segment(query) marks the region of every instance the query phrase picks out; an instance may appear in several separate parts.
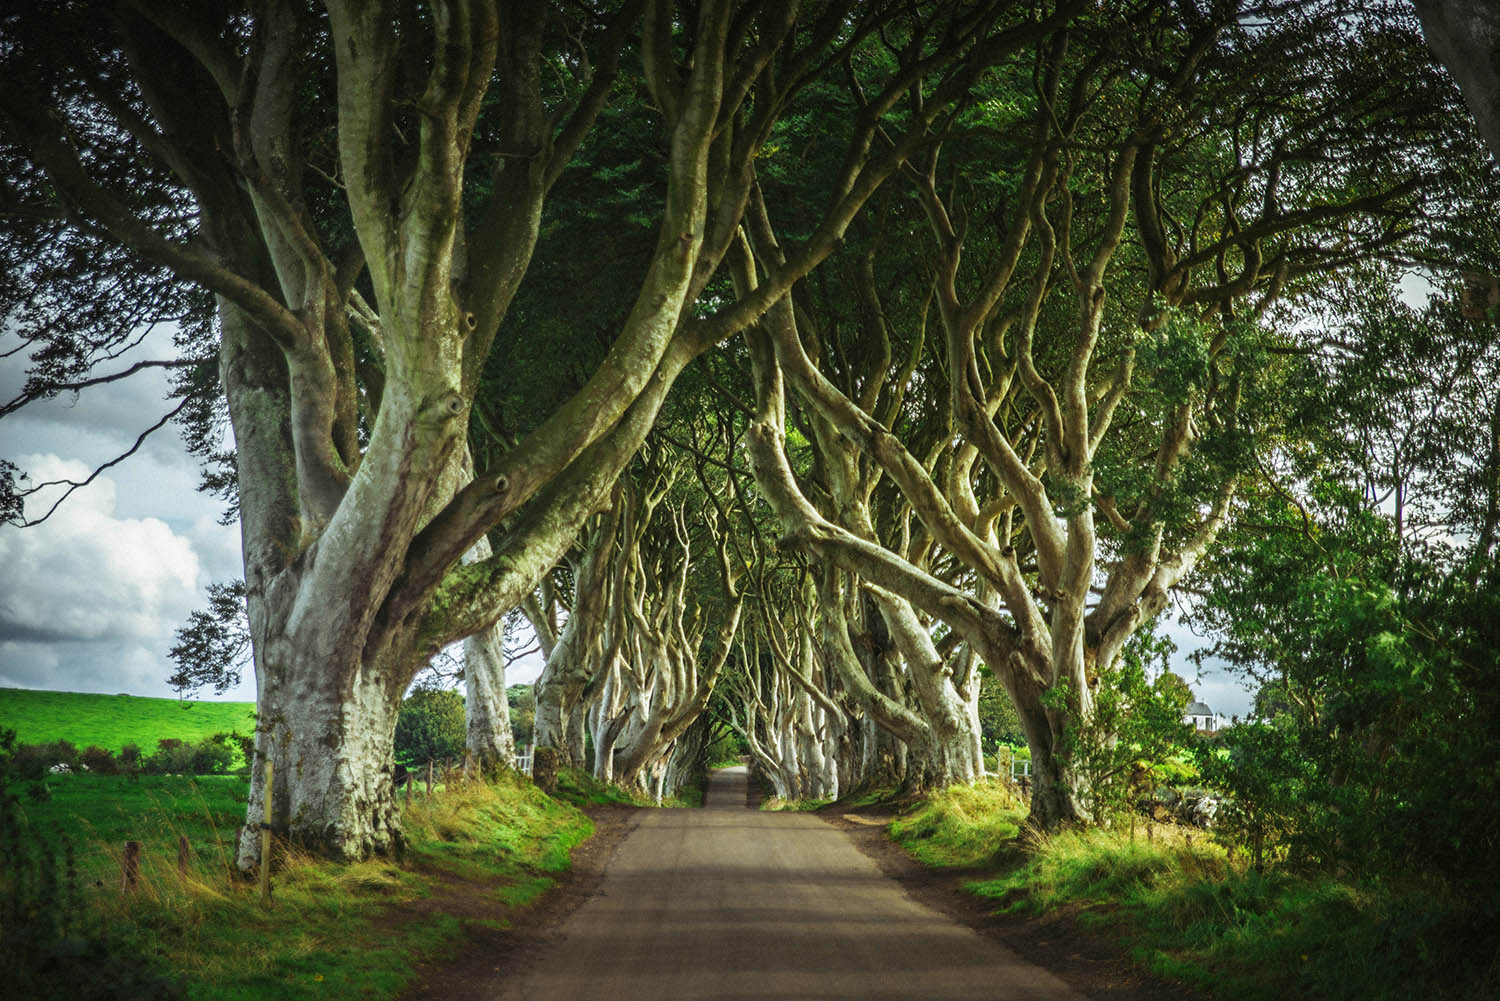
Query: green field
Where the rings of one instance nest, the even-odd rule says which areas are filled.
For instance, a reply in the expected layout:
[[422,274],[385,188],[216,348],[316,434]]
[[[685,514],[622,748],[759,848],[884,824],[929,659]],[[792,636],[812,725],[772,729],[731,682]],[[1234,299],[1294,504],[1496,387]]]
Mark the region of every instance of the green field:
[[[7,784],[0,774],[0,975],[9,996],[81,1001],[100,997],[181,999],[185,1001],[392,1001],[418,974],[419,965],[448,961],[460,947],[465,923],[503,925],[568,871],[571,849],[592,835],[592,822],[576,808],[550,798],[513,772],[489,781],[459,782],[421,790],[403,800],[404,861],[379,857],[351,864],[325,862],[283,844],[272,878],[274,904],[263,906],[255,882],[241,879],[232,863],[244,816],[249,784],[243,775],[117,775],[72,773]],[[253,729],[250,703],[178,703],[174,700],[0,689],[0,728],[15,728],[22,743],[70,742],[116,749],[129,742],[149,751],[163,737],[194,741],[218,732]],[[121,860],[126,842],[140,843],[137,886],[124,893]]]
[[[450,960],[460,945],[464,921],[507,923],[570,868],[570,851],[593,833],[592,821],[573,807],[549,798],[520,776],[438,786],[432,797],[421,791],[403,807],[406,865],[388,857],[344,864],[321,861],[285,845],[273,874],[274,905],[262,906],[255,882],[238,878],[231,864],[248,788],[237,776],[114,776],[73,774],[48,777],[41,801],[23,793],[0,806],[0,912],[32,916],[19,935],[0,936],[0,964],[8,996],[76,1001],[100,998],[166,998],[196,1001],[393,1001],[424,965]],[[121,890],[121,854],[126,840],[141,842],[138,884],[128,895]],[[179,838],[187,839],[189,854],[179,870]],[[77,874],[67,873],[70,850]],[[38,862],[49,851],[52,869]]]
[[235,731],[249,736],[254,730],[254,702],[179,701],[175,699],[14,689],[0,689],[0,729],[14,729],[20,744],[39,744],[65,739],[81,749],[92,745],[118,752],[126,744],[135,744],[148,753],[155,749],[159,739],[170,738],[194,742],[218,733]]

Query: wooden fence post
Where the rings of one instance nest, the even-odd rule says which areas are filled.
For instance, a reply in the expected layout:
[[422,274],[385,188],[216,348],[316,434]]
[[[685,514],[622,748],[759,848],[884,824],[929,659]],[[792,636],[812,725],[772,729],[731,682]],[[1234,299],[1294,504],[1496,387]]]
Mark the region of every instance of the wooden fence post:
[[273,761],[267,756],[264,768],[265,777],[264,786],[264,813],[261,836],[260,870],[259,875],[261,903],[265,906],[271,906],[270,870],[271,866],[271,837],[273,774]]
[[132,892],[136,887],[138,881],[142,846],[140,841],[126,841],[122,861],[122,893]]
[[179,877],[184,880],[187,878],[191,853],[190,846],[187,837],[179,835],[178,849],[178,865]]
[[434,776],[434,763],[430,759],[427,764],[426,788],[428,799],[433,795]]

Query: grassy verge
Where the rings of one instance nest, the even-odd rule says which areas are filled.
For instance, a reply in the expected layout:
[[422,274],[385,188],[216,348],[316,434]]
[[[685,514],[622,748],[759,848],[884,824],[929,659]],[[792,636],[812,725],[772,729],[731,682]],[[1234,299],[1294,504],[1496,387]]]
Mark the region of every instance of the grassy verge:
[[[61,857],[61,830],[75,845],[77,880],[59,879],[64,887],[31,925],[65,924],[64,935],[32,955],[29,976],[59,997],[97,997],[99,984],[124,984],[108,997],[184,997],[198,1001],[243,1001],[394,997],[409,981],[417,962],[439,960],[455,945],[463,925],[436,897],[457,881],[495,905],[494,913],[534,901],[569,864],[569,851],[592,833],[592,822],[574,807],[550,799],[515,777],[443,789],[429,801],[419,795],[405,811],[406,857],[337,865],[290,853],[274,873],[274,907],[262,908],[254,887],[231,876],[232,843],[243,816],[244,782],[230,778],[127,778],[78,775],[49,780],[54,795],[47,802],[22,801],[22,826]],[[118,853],[126,837],[143,843],[141,877],[133,895],[121,894]],[[191,851],[186,875],[178,874],[178,837],[188,837]],[[67,908],[68,886],[77,886],[78,907]]]
[[703,789],[698,786],[686,786],[673,796],[665,798],[661,804],[656,804],[652,798],[616,785],[603,783],[586,771],[570,769],[559,769],[556,795],[558,799],[579,807],[611,805],[676,808],[694,808],[703,805]]
[[932,867],[966,867],[984,864],[994,858],[1004,845],[1014,842],[1026,813],[1007,786],[997,780],[984,780],[971,787],[955,786],[922,802],[906,815],[892,824],[891,835],[920,861]]
[[172,738],[192,743],[218,733],[237,732],[250,735],[254,730],[254,702],[180,701],[176,699],[13,689],[0,688],[0,729],[15,729],[19,743],[28,744],[67,740],[81,749],[92,745],[118,752],[125,744],[135,744],[150,753],[161,738]]
[[776,796],[772,796],[761,803],[759,809],[766,811],[779,812],[814,812],[820,810],[829,805],[833,801],[822,799],[788,800]]
[[1001,785],[986,783],[936,794],[891,825],[892,836],[927,866],[980,867],[991,871],[968,884],[969,891],[994,900],[998,912],[1027,913],[1066,910],[1082,924],[1106,930],[1150,971],[1230,1001],[1284,1001],[1295,998],[1383,1001],[1416,998],[1495,997],[1500,989],[1500,945],[1495,928],[1433,886],[1361,883],[1324,874],[1274,872],[1261,875],[1230,859],[1204,832],[1157,825],[1148,841],[1146,828],[1073,831],[1042,837],[1019,834],[1024,812]]

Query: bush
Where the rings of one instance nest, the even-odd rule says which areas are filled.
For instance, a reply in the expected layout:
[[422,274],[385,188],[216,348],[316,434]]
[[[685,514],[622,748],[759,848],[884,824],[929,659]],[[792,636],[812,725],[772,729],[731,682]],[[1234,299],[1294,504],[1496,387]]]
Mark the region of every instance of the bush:
[[184,741],[174,738],[158,739],[157,751],[142,760],[142,769],[149,774],[181,774],[189,771],[191,762],[191,749]]
[[137,772],[141,769],[142,761],[142,752],[138,744],[128,743],[123,745],[117,757],[117,765],[121,770],[132,773]]
[[196,775],[223,774],[229,772],[235,762],[236,752],[230,741],[229,736],[221,733],[205,738],[194,745],[191,763],[192,773]]
[[109,775],[117,774],[119,770],[119,765],[113,752],[105,748],[91,745],[82,752],[82,764],[90,771],[98,774]]
[[235,750],[230,746],[228,735],[218,734],[193,744],[174,738],[164,738],[158,741],[158,751],[142,760],[142,769],[149,774],[187,774],[202,775],[227,773],[235,762]]
[[84,761],[77,747],[68,741],[57,741],[51,743],[15,746],[8,756],[6,766],[12,775],[25,780],[43,779],[55,766],[62,765],[73,771],[79,770]]
[[254,761],[254,737],[231,731],[232,732],[215,734],[211,740],[222,741],[228,746],[238,751],[241,760],[240,765],[244,768],[249,768]]
[[403,702],[395,729],[395,755],[399,763],[411,765],[428,761],[455,758],[462,755],[466,740],[466,716],[462,697],[456,691],[435,689],[420,689],[409,694]]

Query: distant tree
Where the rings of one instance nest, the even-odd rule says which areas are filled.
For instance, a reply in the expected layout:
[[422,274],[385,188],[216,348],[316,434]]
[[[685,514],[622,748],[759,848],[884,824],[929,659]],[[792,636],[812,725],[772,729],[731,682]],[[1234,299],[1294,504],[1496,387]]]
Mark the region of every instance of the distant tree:
[[529,684],[516,684],[507,687],[507,694],[510,710],[511,725],[516,745],[522,747],[530,745],[533,739],[535,709],[533,686]]
[[414,690],[403,700],[397,719],[394,742],[397,761],[408,766],[429,761],[459,758],[463,754],[466,738],[466,721],[464,700],[456,691],[431,688]]
[[245,605],[246,589],[242,580],[227,584],[209,584],[209,606],[191,613],[188,624],[176,630],[176,642],[168,653],[178,668],[168,679],[168,684],[182,697],[190,697],[203,687],[212,686],[216,694],[222,694],[239,683],[243,667],[251,660],[251,640]]
[[1013,704],[1000,681],[991,673],[985,672],[982,677],[978,711],[982,734],[987,748],[992,748],[997,742],[1009,744],[1022,744],[1026,742],[1025,734]]
[[1179,709],[1186,707],[1193,699],[1193,690],[1186,680],[1176,673],[1165,669],[1154,682],[1155,687],[1161,690],[1164,696],[1177,705]]

